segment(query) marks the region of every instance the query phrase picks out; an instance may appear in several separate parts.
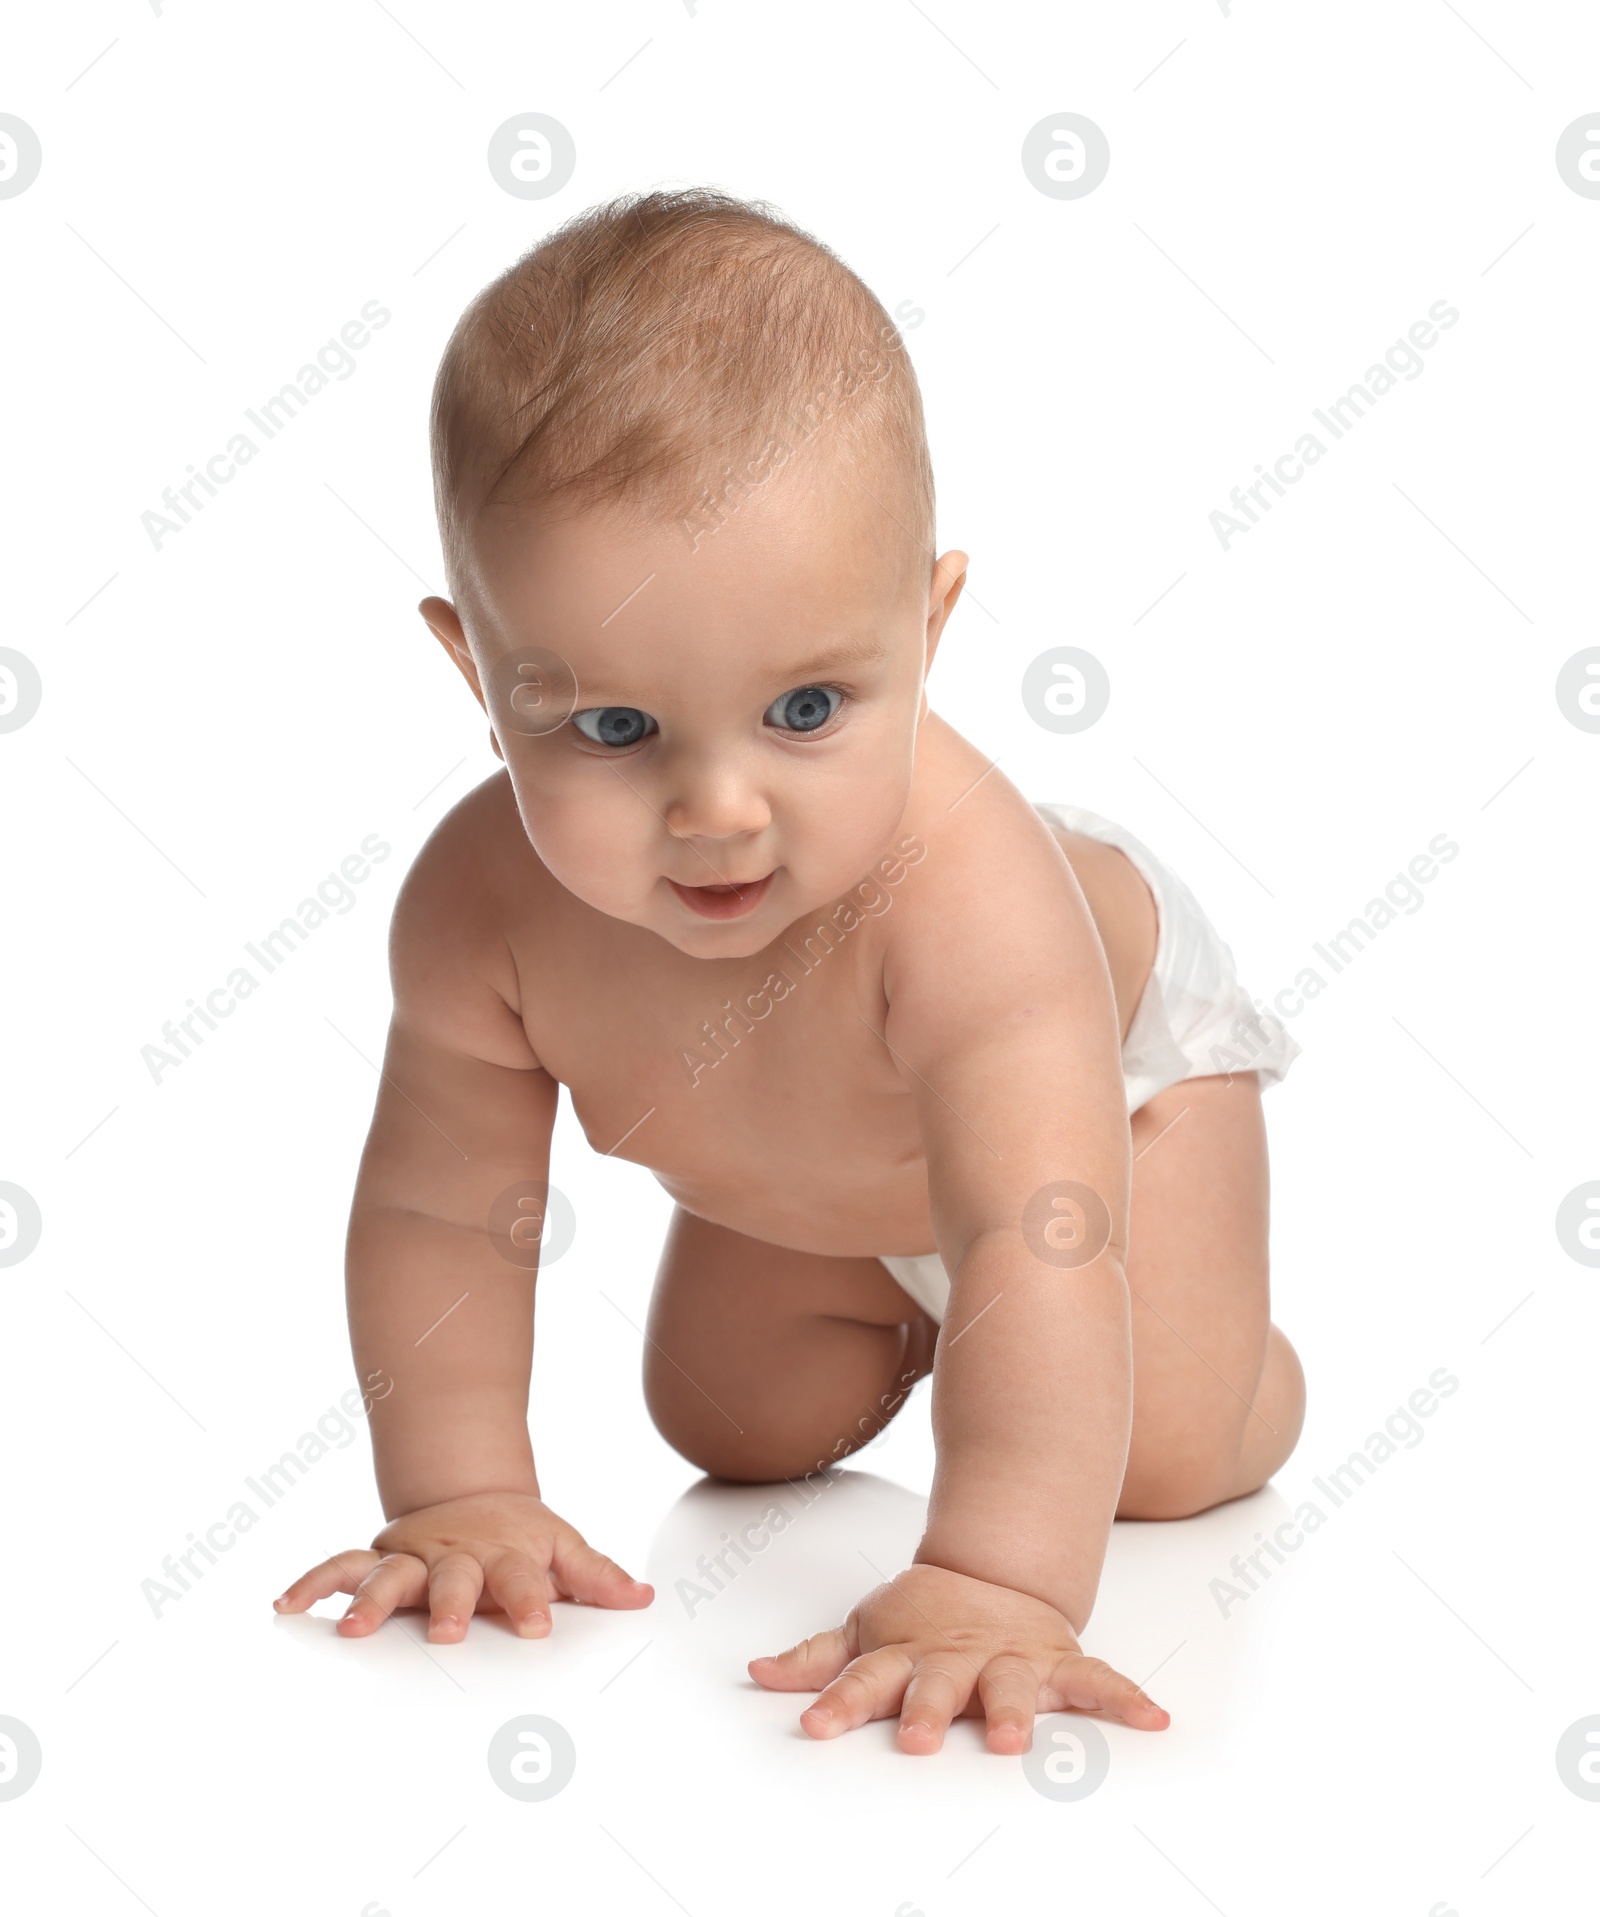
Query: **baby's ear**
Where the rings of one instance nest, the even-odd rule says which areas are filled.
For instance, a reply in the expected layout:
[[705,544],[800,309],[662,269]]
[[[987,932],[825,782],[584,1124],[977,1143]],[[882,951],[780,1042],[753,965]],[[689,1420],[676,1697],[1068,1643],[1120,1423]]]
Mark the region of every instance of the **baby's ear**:
[[930,667],[943,629],[960,596],[967,578],[968,556],[963,552],[953,549],[940,556],[935,566],[930,586],[927,621],[927,651],[926,666]]
[[418,609],[425,623],[461,673],[481,706],[487,711],[484,695],[459,617],[448,601],[431,595],[421,602]]

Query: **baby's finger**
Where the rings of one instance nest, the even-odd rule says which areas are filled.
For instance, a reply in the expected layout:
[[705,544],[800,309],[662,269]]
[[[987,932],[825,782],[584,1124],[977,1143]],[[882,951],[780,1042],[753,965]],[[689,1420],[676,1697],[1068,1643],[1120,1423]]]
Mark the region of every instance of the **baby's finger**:
[[847,1627],[838,1627],[814,1635],[776,1656],[757,1657],[746,1666],[751,1677],[765,1688],[784,1691],[801,1690],[817,1691],[836,1678],[849,1662],[854,1650]]
[[293,1614],[305,1611],[312,1605],[337,1593],[355,1593],[363,1577],[379,1562],[379,1554],[370,1550],[351,1550],[328,1558],[293,1582],[274,1602],[274,1609],[283,1614]]
[[888,1645],[854,1660],[801,1716],[801,1726],[812,1738],[830,1738],[874,1719],[895,1714],[915,1666],[905,1649]]
[[972,1664],[958,1654],[938,1653],[924,1658],[912,1674],[900,1712],[900,1728],[895,1738],[901,1749],[913,1757],[928,1757],[941,1746],[951,1719],[959,1714],[979,1676]]
[[490,1596],[496,1601],[519,1636],[542,1637],[550,1633],[552,1626],[550,1610],[551,1591],[545,1571],[525,1552],[506,1550],[485,1561],[486,1588]]
[[431,1566],[429,1585],[430,1618],[428,1636],[434,1642],[459,1642],[465,1635],[484,1583],[483,1567],[477,1558],[466,1552],[451,1552]]
[[1030,1744],[1040,1688],[1037,1671],[1027,1660],[1013,1653],[994,1657],[985,1666],[977,1687],[986,1718],[986,1746],[992,1753],[1021,1754]]
[[1159,1730],[1170,1725],[1170,1714],[1148,1697],[1139,1686],[1098,1659],[1076,1654],[1062,1658],[1043,1690],[1057,1702],[1044,1702],[1045,1708],[1078,1710],[1103,1715],[1142,1729]]
[[398,1608],[416,1608],[423,1600],[427,1590],[427,1567],[421,1559],[405,1554],[385,1555],[359,1583],[353,1602],[337,1626],[338,1633],[350,1638],[370,1634]]
[[654,1588],[634,1578],[608,1557],[596,1550],[578,1536],[557,1540],[553,1563],[553,1568],[564,1590],[577,1601],[607,1608],[640,1608],[653,1602]]

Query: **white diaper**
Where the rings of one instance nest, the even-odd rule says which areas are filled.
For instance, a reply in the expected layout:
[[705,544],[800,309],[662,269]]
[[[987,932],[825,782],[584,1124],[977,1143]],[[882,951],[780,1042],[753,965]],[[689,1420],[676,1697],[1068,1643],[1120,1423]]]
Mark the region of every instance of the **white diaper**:
[[[1035,808],[1048,822],[1119,848],[1149,884],[1158,913],[1158,941],[1152,970],[1121,1051],[1130,1115],[1161,1091],[1190,1078],[1256,1071],[1263,1088],[1281,1079],[1301,1049],[1276,1019],[1263,1019],[1238,980],[1233,956],[1186,885],[1125,829],[1081,807],[1043,803]],[[951,1285],[937,1252],[913,1257],[885,1256],[880,1259],[901,1287],[937,1321],[942,1322]]]

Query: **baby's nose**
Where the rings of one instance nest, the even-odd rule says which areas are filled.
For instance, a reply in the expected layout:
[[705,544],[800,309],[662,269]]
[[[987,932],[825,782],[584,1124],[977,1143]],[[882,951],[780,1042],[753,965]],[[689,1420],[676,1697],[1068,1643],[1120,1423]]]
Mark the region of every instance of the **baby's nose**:
[[662,816],[675,837],[723,839],[760,832],[771,823],[771,808],[760,788],[730,765],[696,767],[681,774]]

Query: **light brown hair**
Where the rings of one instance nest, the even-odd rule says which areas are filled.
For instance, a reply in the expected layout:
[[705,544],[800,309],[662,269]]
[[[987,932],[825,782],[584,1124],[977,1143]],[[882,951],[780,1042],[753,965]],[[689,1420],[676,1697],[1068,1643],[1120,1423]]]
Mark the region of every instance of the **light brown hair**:
[[626,196],[580,214],[528,252],[473,300],[454,329],[434,382],[431,434],[436,509],[452,582],[475,516],[489,504],[567,511],[602,503],[636,505],[649,517],[678,519],[691,540],[712,530],[802,445],[827,432],[871,504],[933,563],[933,483],[918,385],[899,333],[875,295],[830,249],[768,208],[701,187]]

